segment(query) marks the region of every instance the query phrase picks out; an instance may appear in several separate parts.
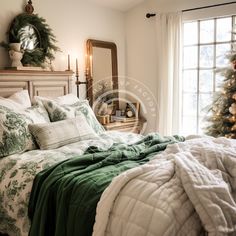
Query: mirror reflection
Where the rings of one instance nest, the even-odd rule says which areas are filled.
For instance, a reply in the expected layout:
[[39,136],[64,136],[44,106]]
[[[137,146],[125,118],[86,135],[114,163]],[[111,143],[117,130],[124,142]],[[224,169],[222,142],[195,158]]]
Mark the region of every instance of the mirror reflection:
[[[113,82],[112,81],[112,64],[111,51],[110,49],[94,47],[93,50],[93,58],[92,56],[93,62],[92,66],[93,76],[93,92],[94,100],[98,99],[101,95],[101,91],[103,93],[110,91],[112,91]],[[106,102],[104,96],[103,101]]]
[[21,43],[21,48],[25,50],[33,50],[40,46],[39,40],[39,36],[36,30],[33,25],[27,24],[29,25],[27,25],[23,27],[19,30],[19,36]]
[[103,109],[103,115],[107,114],[109,110],[115,110],[119,108],[118,80],[117,50],[115,43],[95,40],[91,39],[87,41],[87,56],[88,76],[88,85],[87,96],[94,111],[101,111],[101,107],[107,107],[110,109]]

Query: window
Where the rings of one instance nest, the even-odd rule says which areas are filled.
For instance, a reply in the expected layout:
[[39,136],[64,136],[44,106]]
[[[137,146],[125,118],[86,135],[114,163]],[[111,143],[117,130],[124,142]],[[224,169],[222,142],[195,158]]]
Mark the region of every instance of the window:
[[203,133],[203,128],[205,125],[204,119],[208,112],[207,110],[207,106],[211,105],[214,92],[219,89],[223,81],[224,77],[220,76],[216,69],[224,67],[228,65],[228,59],[225,58],[226,54],[231,50],[232,44],[235,40],[235,36],[232,34],[234,26],[236,22],[236,16],[232,16],[230,17],[225,17],[189,22],[184,23],[183,50],[183,69],[182,106],[182,133],[184,134]]

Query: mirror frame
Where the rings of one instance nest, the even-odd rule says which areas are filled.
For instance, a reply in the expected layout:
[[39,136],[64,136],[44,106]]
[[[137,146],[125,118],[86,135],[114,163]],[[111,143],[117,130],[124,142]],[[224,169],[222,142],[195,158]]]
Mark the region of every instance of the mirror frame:
[[89,101],[89,103],[92,108],[94,100],[93,91],[93,78],[91,72],[91,67],[92,67],[91,63],[90,56],[93,56],[93,48],[95,47],[109,49],[111,50],[112,70],[112,75],[113,89],[115,92],[115,96],[117,99],[117,101],[114,101],[114,106],[115,104],[116,109],[119,109],[119,100],[118,102],[119,97],[118,88],[119,88],[118,83],[118,66],[117,51],[117,47],[115,43],[111,42],[96,40],[92,39],[88,39],[86,43],[87,58],[86,63],[86,70],[87,90],[87,97]]

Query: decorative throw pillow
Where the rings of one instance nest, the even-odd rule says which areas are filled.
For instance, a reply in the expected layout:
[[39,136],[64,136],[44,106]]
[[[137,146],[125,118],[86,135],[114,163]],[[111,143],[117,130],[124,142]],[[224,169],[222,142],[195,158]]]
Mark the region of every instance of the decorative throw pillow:
[[105,131],[104,129],[98,121],[94,113],[87,100],[80,101],[74,104],[70,105],[61,105],[51,100],[50,101],[44,100],[43,103],[45,107],[49,114],[50,119],[52,122],[73,118],[82,113],[85,117],[89,125],[93,128],[96,133],[100,134]]
[[36,105],[23,110],[15,111],[3,106],[0,106],[0,158],[5,156],[30,150],[36,149],[36,145],[31,134],[30,133],[28,128],[28,124],[37,123],[45,123],[50,122],[47,112],[43,106]]
[[46,123],[50,122],[50,120],[48,114],[46,110],[42,105],[37,104],[33,106],[23,110],[18,110],[17,112],[23,115],[32,121],[30,122],[32,123]]
[[89,125],[94,129],[96,133],[100,134],[104,132],[105,130],[104,128],[97,119],[94,113],[94,112],[90,106],[88,100],[83,100],[81,101],[76,103],[70,106],[73,107],[75,110],[75,114],[77,117],[77,113],[81,112],[86,118]]
[[29,128],[35,139],[40,148],[44,150],[53,149],[72,143],[83,140],[90,139],[98,138],[98,135],[94,131],[88,124],[84,116],[81,114],[76,117],[76,118],[59,121],[51,123],[39,124],[29,124]]
[[7,107],[10,109],[16,110],[23,109],[30,107],[31,107],[31,103],[29,95],[28,90],[24,90],[17,92],[10,96],[11,97],[6,98],[0,97],[0,105]]
[[28,125],[31,121],[32,120],[25,118],[27,117],[23,115],[15,112],[5,107],[0,105],[0,157],[2,157],[16,153],[21,152],[25,152],[23,151],[34,149],[35,147],[32,137],[28,129]]
[[54,122],[67,119],[74,118],[75,118],[75,109],[70,105],[61,105],[54,101],[50,100],[43,100],[43,104],[47,111],[49,115],[50,120],[53,122]]

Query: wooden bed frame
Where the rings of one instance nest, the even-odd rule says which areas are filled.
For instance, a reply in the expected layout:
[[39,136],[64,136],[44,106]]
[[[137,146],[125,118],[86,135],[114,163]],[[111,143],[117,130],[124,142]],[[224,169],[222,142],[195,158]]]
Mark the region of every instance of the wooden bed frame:
[[18,91],[25,89],[29,91],[30,98],[32,100],[34,96],[55,97],[65,95],[71,92],[71,86],[73,71],[28,71],[6,70],[0,70],[0,97],[7,97]]

